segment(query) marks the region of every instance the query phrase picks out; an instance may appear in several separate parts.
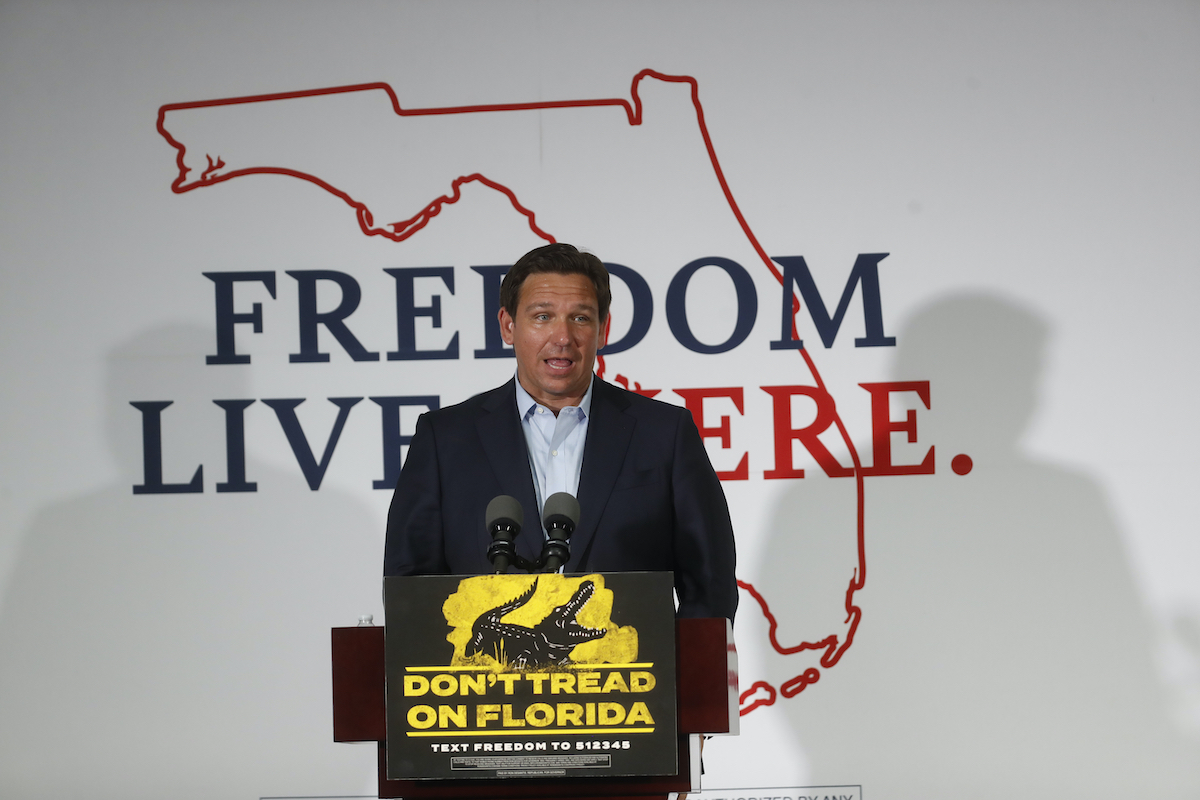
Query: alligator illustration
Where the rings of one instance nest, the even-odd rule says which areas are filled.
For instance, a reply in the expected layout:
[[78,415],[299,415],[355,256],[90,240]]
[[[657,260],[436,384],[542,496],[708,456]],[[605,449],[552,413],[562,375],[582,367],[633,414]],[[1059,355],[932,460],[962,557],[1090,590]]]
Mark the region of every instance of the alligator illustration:
[[606,630],[584,627],[575,618],[594,593],[593,581],[584,581],[566,603],[555,608],[543,619],[531,628],[502,622],[503,617],[528,603],[536,592],[538,583],[536,579],[528,590],[514,599],[481,614],[473,624],[473,635],[466,647],[466,655],[484,653],[506,661],[509,665],[520,669],[550,665],[564,665],[570,662],[570,653],[576,645],[603,637]]

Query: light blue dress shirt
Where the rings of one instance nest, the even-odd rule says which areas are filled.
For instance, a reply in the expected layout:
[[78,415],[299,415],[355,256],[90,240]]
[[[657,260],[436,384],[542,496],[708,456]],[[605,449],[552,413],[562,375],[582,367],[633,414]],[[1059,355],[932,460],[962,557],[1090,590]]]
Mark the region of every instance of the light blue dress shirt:
[[541,520],[545,499],[558,492],[567,492],[577,497],[593,391],[591,383],[579,406],[563,407],[557,416],[547,407],[539,405],[516,380],[516,403],[525,439],[535,486],[538,519]]

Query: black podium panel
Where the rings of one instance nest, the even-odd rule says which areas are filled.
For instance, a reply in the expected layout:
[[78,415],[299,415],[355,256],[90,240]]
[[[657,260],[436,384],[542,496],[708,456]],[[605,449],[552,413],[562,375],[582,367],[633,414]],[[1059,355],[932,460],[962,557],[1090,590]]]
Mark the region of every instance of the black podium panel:
[[423,576],[385,579],[387,704],[387,776],[388,780],[555,779],[673,775],[677,772],[675,627],[671,573],[609,573],[584,575]]

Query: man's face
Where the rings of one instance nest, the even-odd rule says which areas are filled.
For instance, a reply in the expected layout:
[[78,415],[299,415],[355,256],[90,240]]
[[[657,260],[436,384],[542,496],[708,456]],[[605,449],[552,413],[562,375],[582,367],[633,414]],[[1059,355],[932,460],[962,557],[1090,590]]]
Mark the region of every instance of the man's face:
[[536,401],[557,412],[565,406],[577,405],[587,390],[592,376],[597,350],[604,345],[606,326],[600,318],[594,285],[585,274],[533,273],[522,282],[515,319],[504,308],[498,313],[503,341],[515,348],[518,378],[525,389]]

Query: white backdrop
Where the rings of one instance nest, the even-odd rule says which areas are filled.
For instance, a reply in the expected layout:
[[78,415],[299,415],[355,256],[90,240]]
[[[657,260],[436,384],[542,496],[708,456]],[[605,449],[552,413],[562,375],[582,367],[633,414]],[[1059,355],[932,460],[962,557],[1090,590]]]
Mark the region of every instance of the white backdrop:
[[[374,792],[374,751],[330,741],[328,629],[381,611],[379,575],[389,490],[382,490],[388,397],[429,397],[447,405],[508,379],[511,359],[477,357],[490,327],[482,266],[507,264],[548,237],[577,244],[644,277],[654,310],[644,339],[604,360],[604,374],[682,405],[681,389],[721,389],[702,406],[706,428],[729,418],[729,440],[707,439],[716,469],[732,472],[746,453],[746,479],[725,481],[738,535],[743,733],[706,748],[706,795],[755,797],[754,787],[849,786],[871,798],[1198,796],[1200,788],[1200,567],[1195,359],[1188,334],[1200,296],[1200,6],[1193,2],[877,3],[138,3],[0,3],[0,354],[0,796],[18,798],[350,796]],[[831,317],[862,254],[877,254],[878,306],[859,283],[829,347],[807,300],[794,321],[807,350],[770,348],[781,336],[782,287],[768,266],[802,257]],[[457,333],[457,358],[390,359],[409,323],[391,269],[450,268],[414,281],[413,349],[442,351]],[[867,384],[898,383],[875,423],[894,465],[917,465],[933,447],[933,474],[885,475]],[[147,492],[145,423],[160,422],[162,485],[188,484],[202,464],[196,492]],[[353,285],[362,293],[340,339],[301,312],[302,294],[315,287],[317,314],[333,313]],[[244,480],[220,401],[243,401]],[[219,286],[233,287],[233,346],[220,345]],[[618,281],[613,340],[630,330],[634,298]],[[825,464],[791,431],[824,426]],[[326,398],[355,398],[327,461],[322,460],[340,409]],[[668,303],[673,279],[700,259],[684,301]],[[673,310],[702,345],[732,344],[719,354],[689,350]],[[895,345],[856,347],[877,322]],[[473,174],[426,218],[400,226]],[[422,406],[403,407],[400,433],[408,435]],[[723,266],[749,278],[740,302]],[[769,478],[789,463],[806,477]],[[274,100],[196,105],[268,94]],[[205,363],[235,352],[250,363]],[[373,84],[329,95],[311,90]]]

